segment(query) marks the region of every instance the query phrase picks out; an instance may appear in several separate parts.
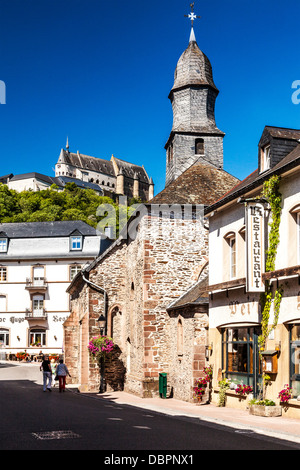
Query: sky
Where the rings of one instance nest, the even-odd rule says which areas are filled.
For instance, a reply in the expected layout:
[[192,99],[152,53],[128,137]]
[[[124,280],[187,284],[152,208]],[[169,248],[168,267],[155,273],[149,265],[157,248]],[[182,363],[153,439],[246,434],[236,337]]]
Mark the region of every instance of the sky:
[[[110,160],[112,154],[116,157],[145,167],[148,174],[154,181],[156,194],[165,187],[165,144],[171,131],[173,118],[171,104],[168,95],[173,85],[175,68],[180,56],[188,45],[191,26],[190,20],[183,15],[190,14],[190,1],[180,0],[125,1],[79,0],[0,0],[0,102],[3,102],[3,82],[5,86],[5,104],[0,104],[0,148],[1,164],[0,175],[37,172],[52,176],[61,148],[65,148],[68,136],[70,151]],[[300,129],[300,104],[293,103],[293,82],[300,80],[299,57],[299,24],[300,0],[214,0],[195,0],[195,13],[202,17],[194,22],[194,30],[199,47],[208,57],[212,65],[215,84],[220,92],[216,102],[216,124],[226,135],[224,139],[224,169],[242,180],[257,168],[258,144],[265,125]]]

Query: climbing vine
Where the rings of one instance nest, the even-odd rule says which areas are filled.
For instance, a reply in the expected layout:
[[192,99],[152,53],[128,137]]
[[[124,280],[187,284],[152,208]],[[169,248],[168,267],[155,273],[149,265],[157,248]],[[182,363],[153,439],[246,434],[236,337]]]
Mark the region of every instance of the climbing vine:
[[[277,175],[273,175],[269,180],[264,183],[263,190],[263,195],[269,203],[271,211],[270,215],[271,215],[268,250],[266,252],[266,272],[274,271],[278,245],[280,240],[279,231],[281,216],[281,208],[282,196],[279,190],[279,185],[280,179]],[[283,286],[278,286],[273,296],[271,283],[267,280],[265,283],[265,291],[261,296],[262,320],[261,319],[262,333],[259,339],[260,351],[264,350],[266,341],[271,331],[275,329],[277,325],[282,297],[283,291]],[[269,327],[270,311],[273,299],[274,313],[274,317],[273,324]]]

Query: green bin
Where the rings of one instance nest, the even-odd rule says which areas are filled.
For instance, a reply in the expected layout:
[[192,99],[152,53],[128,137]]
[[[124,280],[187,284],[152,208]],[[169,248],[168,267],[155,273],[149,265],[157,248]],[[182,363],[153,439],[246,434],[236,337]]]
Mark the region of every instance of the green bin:
[[159,394],[161,398],[166,398],[167,396],[167,373],[159,373]]

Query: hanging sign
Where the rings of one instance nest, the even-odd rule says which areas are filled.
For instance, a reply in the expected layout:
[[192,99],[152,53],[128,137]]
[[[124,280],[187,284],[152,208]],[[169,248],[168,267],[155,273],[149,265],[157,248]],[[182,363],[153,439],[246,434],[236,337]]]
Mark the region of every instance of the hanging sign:
[[247,253],[246,288],[247,292],[263,292],[265,289],[262,279],[262,275],[265,270],[265,229],[264,206],[258,202],[248,202],[246,205],[246,235]]

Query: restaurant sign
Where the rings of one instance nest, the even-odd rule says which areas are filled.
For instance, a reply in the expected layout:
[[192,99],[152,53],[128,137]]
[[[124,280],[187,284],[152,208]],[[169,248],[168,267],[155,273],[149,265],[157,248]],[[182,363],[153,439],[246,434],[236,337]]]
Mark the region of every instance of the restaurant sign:
[[258,202],[248,202],[246,205],[246,237],[247,253],[246,288],[247,292],[262,292],[265,290],[263,281],[262,280],[262,275],[265,270],[265,228],[264,207],[262,203]]

